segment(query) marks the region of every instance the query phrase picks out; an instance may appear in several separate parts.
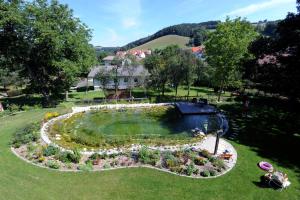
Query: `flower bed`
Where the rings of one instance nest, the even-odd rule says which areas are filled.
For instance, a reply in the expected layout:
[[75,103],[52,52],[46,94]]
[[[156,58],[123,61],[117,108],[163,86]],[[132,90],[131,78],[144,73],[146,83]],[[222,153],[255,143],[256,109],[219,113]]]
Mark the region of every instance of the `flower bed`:
[[[18,142],[19,139],[14,139],[12,143],[14,153],[26,160],[39,166],[65,171],[96,171],[128,167],[141,167],[139,166],[149,167],[184,176],[188,176],[197,178],[204,177],[212,177],[220,175],[227,171],[229,169],[224,161],[210,154],[208,151],[204,150],[187,148],[185,149],[172,151],[168,150],[164,151],[150,149],[149,147],[143,146],[139,149],[135,151],[130,151],[130,150],[118,153],[101,153],[103,154],[96,153],[89,155],[83,155],[76,149],[69,151],[64,151],[57,147],[52,145],[48,145],[42,142],[39,138],[33,137],[29,137],[28,141],[21,138],[22,142]],[[28,130],[35,131],[36,126],[29,125],[30,129],[28,127],[23,129],[23,132],[28,133]],[[16,135],[16,136],[20,135],[20,130]]]

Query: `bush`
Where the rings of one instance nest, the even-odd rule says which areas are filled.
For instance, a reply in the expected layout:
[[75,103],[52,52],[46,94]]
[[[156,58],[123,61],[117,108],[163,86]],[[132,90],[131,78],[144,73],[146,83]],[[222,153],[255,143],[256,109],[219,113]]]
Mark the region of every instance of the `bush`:
[[27,111],[31,110],[33,108],[28,105],[23,105],[22,108],[22,110]]
[[60,167],[59,163],[55,161],[51,160],[49,160],[46,165],[50,168],[57,169],[61,168]]
[[19,106],[15,104],[11,104],[8,109],[10,109],[8,110],[12,113],[17,112],[21,109],[20,108]]
[[95,160],[100,159],[100,154],[96,153],[92,154],[89,158],[91,160]]
[[216,167],[217,169],[222,170],[220,169],[225,169],[226,167],[226,166],[223,160],[219,159],[215,159],[212,163],[212,165]]
[[138,157],[139,161],[145,164],[149,164],[154,165],[160,160],[160,152],[158,151],[152,151],[150,150],[146,147],[142,147],[139,152],[138,155]]
[[103,165],[104,170],[105,169],[109,169],[111,167],[110,164],[106,163]]
[[206,150],[202,150],[200,153],[201,155],[209,159],[212,157],[212,154]]
[[34,142],[38,140],[40,136],[39,131],[39,127],[40,129],[39,123],[31,123],[24,128],[19,130],[15,133],[13,137],[12,142],[11,142],[14,147],[18,148],[20,145],[29,143],[30,142]]
[[44,121],[47,121],[51,119],[59,116],[59,113],[57,112],[47,112],[44,116]]
[[214,170],[209,170],[210,176],[216,176],[217,174],[218,173]]
[[164,157],[165,164],[167,168],[172,168],[180,166],[180,164],[179,159],[175,157],[172,153],[165,152]]
[[92,164],[88,162],[87,164],[81,164],[78,166],[78,170],[85,171],[92,171],[93,169],[93,165]]
[[206,164],[207,162],[208,161],[204,158],[202,157],[198,157],[194,159],[194,163],[197,165],[202,166]]
[[178,166],[170,168],[170,169],[171,172],[175,172],[179,174],[180,174],[184,173],[185,169],[184,166]]
[[196,171],[195,165],[192,163],[188,165],[186,169],[186,173],[189,177],[190,176]]
[[60,152],[58,156],[58,159],[62,162],[66,163],[68,162],[79,163],[79,162],[81,158],[81,156],[78,150],[74,150],[73,152],[68,151]]
[[59,154],[60,150],[59,148],[52,145],[50,145],[46,147],[43,151],[43,155],[46,156],[50,156],[54,155]]
[[200,175],[204,177],[209,177],[210,176],[210,172],[207,170],[205,170],[201,172]]

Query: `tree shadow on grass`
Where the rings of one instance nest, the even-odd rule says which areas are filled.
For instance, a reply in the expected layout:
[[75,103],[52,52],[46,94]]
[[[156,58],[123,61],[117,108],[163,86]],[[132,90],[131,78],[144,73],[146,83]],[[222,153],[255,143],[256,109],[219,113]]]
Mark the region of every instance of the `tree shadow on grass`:
[[278,165],[281,166],[296,170],[299,178],[300,161],[298,148],[300,147],[300,136],[299,132],[300,122],[300,114],[299,110],[300,105],[295,104],[291,105],[289,102],[271,98],[256,98],[251,100],[251,105],[248,117],[243,117],[243,110],[242,106],[237,104],[233,105],[223,105],[219,107],[226,111],[229,119],[230,127],[229,133],[236,133],[235,139],[231,134],[227,135],[228,139],[236,141],[238,143],[248,146],[260,156],[270,159]]

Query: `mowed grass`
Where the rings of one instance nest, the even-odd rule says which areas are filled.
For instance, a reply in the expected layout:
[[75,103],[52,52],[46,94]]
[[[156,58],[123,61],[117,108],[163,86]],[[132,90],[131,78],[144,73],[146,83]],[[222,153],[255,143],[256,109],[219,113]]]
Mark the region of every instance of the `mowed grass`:
[[151,50],[158,49],[162,49],[170,45],[177,45],[181,48],[186,48],[190,38],[188,37],[181,36],[175,35],[165,35],[167,36],[163,36],[148,42],[142,45],[136,47],[131,50],[144,50],[153,49]]
[[[118,199],[122,200],[131,199],[145,200],[160,199],[168,199],[172,200],[181,199],[197,200],[201,199],[210,200],[234,199],[243,200],[250,200],[257,199],[261,200],[278,199],[296,200],[300,199],[299,166],[294,166],[292,162],[288,165],[272,158],[264,154],[258,153],[256,148],[249,147],[240,143],[231,141],[238,153],[238,161],[236,166],[227,174],[221,177],[213,179],[193,179],[177,176],[151,169],[141,168],[123,169],[101,172],[84,172],[80,173],[66,172],[61,172],[37,167],[27,163],[15,156],[10,150],[9,142],[14,132],[28,123],[38,121],[42,118],[45,113],[54,110],[65,112],[64,108],[57,108],[55,109],[41,109],[20,113],[14,116],[10,116],[0,119],[0,199],[6,200],[15,199],[103,199]],[[263,173],[255,164],[261,160],[270,161],[276,169],[281,170],[288,174],[292,185],[286,190],[280,192],[270,188],[263,188],[259,186],[260,177]],[[261,142],[260,134],[255,134],[257,143]],[[247,120],[242,129],[248,131]],[[272,150],[280,152],[281,148],[273,148]],[[291,159],[296,160],[291,154]],[[251,138],[250,132],[247,137]],[[242,139],[246,139],[247,135]]]

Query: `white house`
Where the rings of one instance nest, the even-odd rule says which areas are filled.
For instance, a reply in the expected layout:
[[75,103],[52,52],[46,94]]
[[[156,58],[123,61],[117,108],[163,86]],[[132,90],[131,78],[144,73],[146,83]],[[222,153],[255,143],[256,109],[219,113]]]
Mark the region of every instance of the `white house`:
[[88,75],[88,85],[93,85],[95,90],[99,89],[104,87],[101,84],[101,83],[97,77],[97,74],[101,71],[103,71],[111,74],[111,81],[110,79],[105,87],[107,89],[114,89],[115,87],[115,83],[113,79],[115,75],[116,76],[118,77],[118,89],[127,89],[130,87],[135,87],[143,85],[149,76],[149,72],[145,69],[143,65],[139,65],[135,67],[125,67],[124,64],[116,70],[116,66],[111,64],[111,63],[114,58],[114,56],[108,56],[103,59],[105,65],[96,66],[92,68]]

